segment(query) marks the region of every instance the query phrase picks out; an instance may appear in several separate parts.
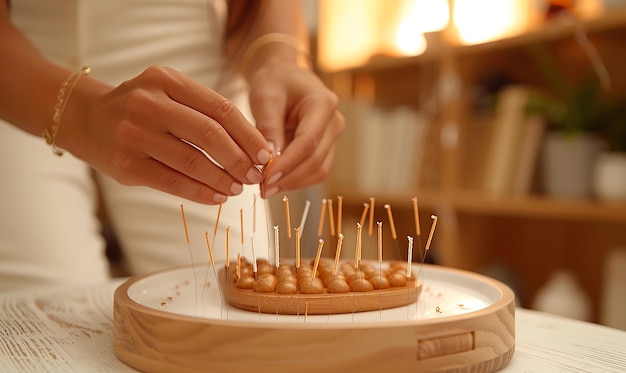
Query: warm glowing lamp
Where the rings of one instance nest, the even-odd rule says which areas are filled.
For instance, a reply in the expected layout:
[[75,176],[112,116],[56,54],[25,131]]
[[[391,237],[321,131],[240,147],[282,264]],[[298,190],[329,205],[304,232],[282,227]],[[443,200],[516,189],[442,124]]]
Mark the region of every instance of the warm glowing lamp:
[[378,55],[401,56],[414,56],[423,53],[426,48],[426,41],[422,33],[439,30],[447,25],[449,15],[448,0],[320,0],[319,9],[318,39],[319,43],[319,64],[322,69],[329,71],[358,66],[366,63],[372,57]]
[[455,0],[453,11],[454,23],[458,31],[458,36],[461,43],[466,44],[474,44],[520,33],[525,30],[528,24],[529,14],[531,8],[528,0]]
[[409,17],[418,25],[420,30],[424,33],[440,31],[446,28],[449,22],[450,10],[448,0],[415,0],[412,12]]

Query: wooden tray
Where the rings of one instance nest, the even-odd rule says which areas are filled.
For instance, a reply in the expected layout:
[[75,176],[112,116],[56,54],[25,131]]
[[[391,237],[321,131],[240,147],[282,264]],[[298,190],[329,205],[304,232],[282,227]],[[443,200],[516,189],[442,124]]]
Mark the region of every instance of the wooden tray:
[[506,285],[482,275],[443,267],[424,265],[420,278],[423,282],[422,293],[414,304],[385,310],[333,315],[281,315],[246,311],[223,305],[214,273],[209,268],[185,267],[129,279],[116,290],[114,297],[114,350],[120,359],[134,368],[148,372],[227,372],[250,371],[286,372],[353,371],[398,371],[405,372],[452,371],[492,372],[505,367],[513,355],[515,343],[514,294]]
[[[380,310],[404,306],[416,302],[422,287],[422,282],[416,280],[414,274],[408,279],[406,286],[391,287],[380,290],[372,290],[364,292],[328,293],[326,289],[320,294],[306,294],[302,293],[294,294],[261,293],[248,289],[238,289],[235,285],[235,279],[233,265],[230,266],[228,282],[226,276],[227,272],[224,268],[220,270],[218,276],[222,294],[227,294],[224,298],[230,306],[249,311],[286,315],[322,315],[348,313]],[[389,268],[390,262],[384,262],[381,267],[384,272]],[[393,262],[393,264],[402,264],[406,267],[406,262]],[[377,263],[372,265],[376,269]]]

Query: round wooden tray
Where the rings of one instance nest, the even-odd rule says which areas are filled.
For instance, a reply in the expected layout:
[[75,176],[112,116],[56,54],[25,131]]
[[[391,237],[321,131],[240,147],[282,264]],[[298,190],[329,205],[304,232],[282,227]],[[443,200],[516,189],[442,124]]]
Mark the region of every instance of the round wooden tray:
[[[286,315],[252,312],[226,306],[221,297],[214,272],[201,266],[177,268],[145,276],[131,278],[117,289],[114,296],[114,349],[118,357],[128,365],[145,372],[208,372],[261,371],[277,372],[362,371],[460,371],[493,372],[507,365],[513,355],[515,343],[514,294],[506,285],[485,276],[444,267],[424,265],[419,278],[424,282],[418,301],[403,307],[356,313],[319,315]],[[412,268],[418,273],[419,265]]]

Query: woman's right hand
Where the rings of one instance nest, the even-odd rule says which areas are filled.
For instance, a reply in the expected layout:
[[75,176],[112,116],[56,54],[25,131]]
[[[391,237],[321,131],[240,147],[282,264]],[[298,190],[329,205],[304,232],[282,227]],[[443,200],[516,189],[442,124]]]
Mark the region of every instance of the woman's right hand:
[[[264,177],[255,165],[264,165],[270,160],[270,147],[262,135],[231,102],[214,91],[188,78],[178,71],[162,67],[150,67],[141,74],[102,94],[85,101],[69,98],[67,110],[75,120],[62,121],[57,142],[66,149],[124,185],[143,185],[193,201],[208,204],[222,203],[227,197],[241,193],[244,184],[259,184]],[[77,95],[95,83],[93,79],[81,78],[72,95]],[[211,162],[198,148],[207,153],[217,163]]]

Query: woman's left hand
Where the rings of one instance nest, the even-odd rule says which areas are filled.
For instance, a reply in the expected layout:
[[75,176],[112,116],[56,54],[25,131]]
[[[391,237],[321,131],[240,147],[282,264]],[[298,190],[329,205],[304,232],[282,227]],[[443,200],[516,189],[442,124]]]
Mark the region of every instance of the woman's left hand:
[[309,70],[300,68],[294,64],[280,63],[276,62],[258,69],[250,79],[250,101],[257,128],[274,148],[274,153],[280,152],[280,157],[276,157],[271,164],[264,172],[264,179],[261,190],[263,198],[268,198],[281,191],[297,189],[315,184],[325,180],[330,170],[334,155],[335,142],[345,126],[345,119],[338,109],[338,96],[326,87],[319,77]]

